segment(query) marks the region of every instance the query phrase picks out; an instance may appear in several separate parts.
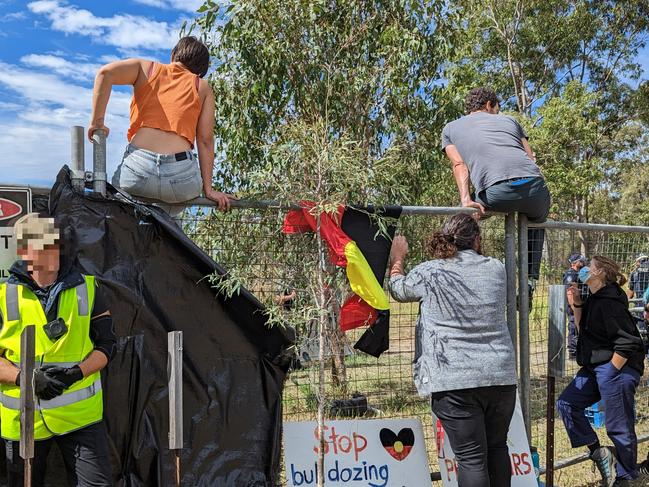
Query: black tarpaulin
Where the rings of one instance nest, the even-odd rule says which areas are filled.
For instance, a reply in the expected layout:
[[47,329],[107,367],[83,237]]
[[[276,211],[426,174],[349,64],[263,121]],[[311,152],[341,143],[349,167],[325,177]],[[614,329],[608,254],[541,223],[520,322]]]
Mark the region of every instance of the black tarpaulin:
[[217,295],[205,276],[225,271],[204,253],[159,209],[90,194],[80,194],[71,187],[68,168],[64,168],[59,174],[50,196],[50,211],[64,231],[66,257],[83,272],[97,276],[110,305],[119,338],[118,351],[106,370],[104,377],[105,419],[109,433],[111,457],[117,485],[134,486],[165,486],[174,484],[174,457],[168,446],[167,331],[183,330],[184,444],[182,486],[278,486],[281,421],[281,395],[287,367],[284,351],[292,342],[290,334],[277,328],[267,329],[262,304],[246,290],[229,299]]

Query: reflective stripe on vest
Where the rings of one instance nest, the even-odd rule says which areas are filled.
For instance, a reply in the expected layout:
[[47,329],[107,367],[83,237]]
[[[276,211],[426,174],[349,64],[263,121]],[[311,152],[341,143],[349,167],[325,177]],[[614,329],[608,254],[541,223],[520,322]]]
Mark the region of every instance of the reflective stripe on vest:
[[83,284],[76,286],[76,290],[78,309],[78,316],[85,316],[89,314],[88,292],[87,283],[85,278]]
[[6,302],[7,314],[6,321],[15,321],[19,320],[20,316],[19,306],[18,299],[18,285],[14,284],[6,284]]
[[[48,362],[46,363],[41,365],[41,367],[46,366],[55,366],[59,367],[68,368],[73,367],[80,364],[80,362]],[[20,368],[20,364],[19,362],[9,361],[17,367]]]
[[[92,384],[85,388],[61,395],[50,400],[40,400],[36,399],[35,405],[37,409],[43,410],[52,409],[73,404],[89,398],[98,393],[102,389],[100,377]],[[20,410],[20,399],[15,397],[11,397],[0,391],[0,404],[9,409]]]

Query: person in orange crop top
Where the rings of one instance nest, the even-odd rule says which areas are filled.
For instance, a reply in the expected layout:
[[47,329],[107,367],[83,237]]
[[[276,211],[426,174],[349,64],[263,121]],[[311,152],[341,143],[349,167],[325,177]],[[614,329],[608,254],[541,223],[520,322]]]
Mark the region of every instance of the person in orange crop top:
[[[178,204],[199,197],[202,189],[206,197],[217,203],[219,209],[227,211],[234,196],[214,190],[212,186],[212,175],[214,160],[214,96],[208,81],[203,79],[209,67],[209,51],[204,44],[191,35],[180,39],[172,51],[170,65],[139,59],[128,59],[107,64],[99,68],[94,85],[92,113],[88,134],[90,140],[96,130],[103,129],[108,136],[109,130],[104,123],[104,116],[113,85],[134,85],[130,111],[130,125],[127,136],[129,142],[121,162],[112,178],[112,184],[134,195],[163,201],[169,205],[160,205],[172,216],[178,216],[184,207]],[[198,164],[192,151],[195,141],[198,154]]]

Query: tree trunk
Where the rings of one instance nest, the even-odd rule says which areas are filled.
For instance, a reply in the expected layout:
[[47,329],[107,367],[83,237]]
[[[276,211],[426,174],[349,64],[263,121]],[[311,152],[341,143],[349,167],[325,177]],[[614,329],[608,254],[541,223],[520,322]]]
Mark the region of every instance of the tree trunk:
[[324,434],[324,411],[326,395],[325,378],[325,352],[327,333],[327,324],[328,320],[327,311],[327,294],[324,279],[326,257],[322,237],[320,231],[321,218],[318,213],[316,234],[318,257],[319,261],[317,267],[316,283],[317,287],[316,292],[318,307],[319,331],[318,385],[318,398],[317,427],[319,442],[319,449],[317,463],[317,483],[318,487],[324,487],[325,483],[324,474],[325,439]]
[[329,317],[328,342],[331,354],[332,362],[332,379],[333,385],[339,389],[339,394],[347,395],[347,380],[345,360],[345,335],[339,327],[340,305],[330,291],[329,302]]
[[[586,198],[582,196],[575,196],[573,200],[578,223],[587,223],[588,218],[586,208]],[[590,255],[591,249],[591,244],[588,233],[582,230],[576,231],[580,241],[580,251],[582,254],[587,256]]]

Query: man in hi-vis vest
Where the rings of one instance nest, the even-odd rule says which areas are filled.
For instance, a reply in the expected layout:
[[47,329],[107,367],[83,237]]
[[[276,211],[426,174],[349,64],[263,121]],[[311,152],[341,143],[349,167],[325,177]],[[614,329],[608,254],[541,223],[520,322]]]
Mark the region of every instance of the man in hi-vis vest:
[[[52,442],[56,442],[62,454],[70,486],[112,486],[106,431],[103,421],[103,402],[100,370],[106,366],[114,351],[116,340],[110,313],[93,276],[83,275],[72,268],[60,268],[60,250],[59,231],[52,218],[43,218],[34,212],[19,219],[14,229],[20,259],[12,266],[9,280],[0,287],[0,434],[6,440],[9,486],[23,486],[23,462],[19,455],[20,421],[20,382],[32,380],[35,394],[35,457],[33,463],[33,486],[43,486],[47,459]],[[35,352],[36,368],[33,378],[21,377],[19,372],[21,331],[28,325],[35,325]]]

